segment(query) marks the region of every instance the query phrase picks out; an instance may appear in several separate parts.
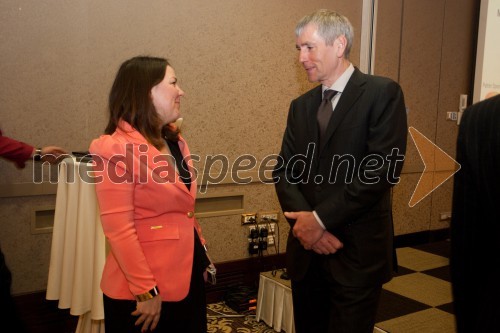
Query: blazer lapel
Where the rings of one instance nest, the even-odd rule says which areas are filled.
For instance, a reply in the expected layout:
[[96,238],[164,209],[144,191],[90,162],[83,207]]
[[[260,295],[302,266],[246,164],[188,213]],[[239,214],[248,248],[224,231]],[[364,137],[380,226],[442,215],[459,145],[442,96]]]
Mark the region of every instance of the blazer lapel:
[[364,90],[363,86],[366,81],[362,78],[363,74],[356,68],[343,91],[330,119],[328,126],[326,130],[324,141],[323,139],[319,148],[319,153],[321,153],[330,139],[338,128],[342,121],[358,98],[363,94]]
[[[134,165],[139,168],[139,173],[140,177],[145,177],[145,181],[154,181],[158,184],[171,184],[175,186],[185,193],[194,197],[192,193],[194,187],[194,193],[196,193],[196,183],[191,185],[191,191],[188,190],[171,161],[166,156],[162,155],[160,151],[150,144],[147,141],[142,135],[129,124],[127,122],[121,121],[117,130],[118,134],[123,137],[125,141],[139,146],[139,158],[132,152],[134,159]],[[189,152],[183,139],[181,139],[183,144],[181,148],[181,141],[179,142],[183,156],[186,156],[185,151]],[[148,159],[144,160],[140,157],[146,155]],[[150,171],[151,175],[151,179],[146,178]],[[190,172],[192,168],[190,164]]]
[[[148,162],[149,164],[156,167],[151,171],[152,178],[156,180],[160,179],[160,184],[162,180],[165,183],[170,183],[175,186],[183,192],[189,195],[193,196],[190,190],[188,190],[175,167],[175,160],[172,156],[168,157],[164,155],[154,147],[150,145],[150,149],[148,151]],[[166,173],[166,177],[162,177],[162,173]],[[191,190],[196,187],[191,184]],[[184,151],[181,150],[184,157]],[[179,165],[177,168],[183,167]]]

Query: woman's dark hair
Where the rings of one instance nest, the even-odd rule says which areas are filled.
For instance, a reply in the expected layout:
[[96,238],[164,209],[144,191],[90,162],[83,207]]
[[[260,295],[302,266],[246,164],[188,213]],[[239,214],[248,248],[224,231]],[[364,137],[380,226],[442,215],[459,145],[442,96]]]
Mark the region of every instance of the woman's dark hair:
[[177,142],[179,131],[171,124],[166,124],[160,130],[161,121],[154,107],[151,96],[151,89],[163,80],[165,75],[166,69],[169,64],[167,60],[163,58],[140,56],[129,59],[120,66],[109,95],[109,121],[104,134],[112,134],[116,129],[120,120],[123,120],[127,122],[138,131],[153,145],[160,150],[165,144],[162,136]]

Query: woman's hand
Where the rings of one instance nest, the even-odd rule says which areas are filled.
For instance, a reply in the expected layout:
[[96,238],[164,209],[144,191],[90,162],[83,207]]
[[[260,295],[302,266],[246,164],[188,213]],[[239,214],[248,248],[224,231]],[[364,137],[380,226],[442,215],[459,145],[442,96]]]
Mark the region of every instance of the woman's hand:
[[136,310],[131,313],[134,316],[140,316],[135,323],[136,327],[142,324],[141,332],[145,332],[149,330],[153,331],[156,327],[159,322],[162,302],[161,296],[157,295],[151,299],[141,302],[137,302],[137,306]]

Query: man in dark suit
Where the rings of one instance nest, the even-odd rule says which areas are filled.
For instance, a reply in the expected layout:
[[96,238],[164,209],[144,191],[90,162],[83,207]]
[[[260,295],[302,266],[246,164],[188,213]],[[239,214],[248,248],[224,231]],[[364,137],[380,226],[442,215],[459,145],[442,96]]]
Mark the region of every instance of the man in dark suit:
[[292,288],[296,333],[347,332],[345,333],[372,332],[382,284],[390,280],[393,268],[393,231],[391,207],[391,187],[398,182],[406,147],[407,125],[403,94],[398,84],[390,79],[363,74],[349,62],[348,57],[352,45],[353,29],[347,18],[332,11],[320,10],[303,18],[296,27],[296,41],[299,59],[307,73],[309,81],[322,84],[292,101],[279,159],[273,174],[280,203],[291,226],[287,247],[287,269],[292,281]]
[[466,109],[461,120],[457,143],[457,161],[462,168],[455,174],[451,228],[451,254],[450,259],[452,283],[457,333],[472,332],[478,333],[499,331],[500,323],[500,285],[500,173],[500,94],[473,105]]

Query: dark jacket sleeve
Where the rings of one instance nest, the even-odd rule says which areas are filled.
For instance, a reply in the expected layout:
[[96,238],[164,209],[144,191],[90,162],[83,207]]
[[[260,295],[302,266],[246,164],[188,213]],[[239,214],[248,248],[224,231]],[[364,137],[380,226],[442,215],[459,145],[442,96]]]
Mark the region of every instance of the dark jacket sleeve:
[[[296,138],[293,130],[296,121],[295,116],[294,104],[292,101],[288,115],[287,124],[283,138],[281,150],[273,174],[277,195],[283,211],[289,211],[293,212],[300,211],[312,211],[312,208],[304,196],[297,183],[291,181],[296,178],[295,173],[300,172],[292,167],[288,163],[296,153],[295,150],[296,143],[295,142]],[[289,219],[288,222],[293,225],[295,221]]]

